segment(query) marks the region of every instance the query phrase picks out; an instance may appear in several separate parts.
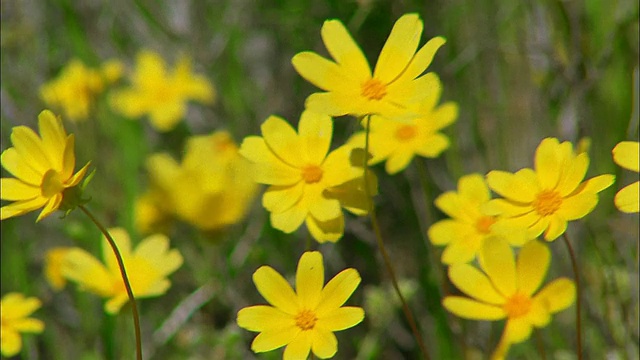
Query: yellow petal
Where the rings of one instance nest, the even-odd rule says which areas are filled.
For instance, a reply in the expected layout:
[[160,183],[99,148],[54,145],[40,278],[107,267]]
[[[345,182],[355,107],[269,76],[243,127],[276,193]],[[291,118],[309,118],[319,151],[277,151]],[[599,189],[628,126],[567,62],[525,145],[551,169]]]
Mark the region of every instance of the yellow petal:
[[487,304],[463,297],[455,296],[448,296],[443,299],[443,306],[450,312],[465,319],[478,320],[498,320],[507,317],[504,311],[501,307]]
[[60,175],[64,180],[69,179],[73,174],[75,166],[75,138],[72,133],[66,140],[64,144],[63,151],[61,154],[62,156],[59,167]]
[[301,181],[293,185],[288,185],[278,186],[274,185],[269,187],[265,192],[262,199],[262,204],[268,211],[278,213],[284,212],[288,210],[300,200],[304,193],[304,188],[305,182]]
[[421,156],[429,158],[434,158],[438,156],[445,150],[450,146],[450,142],[448,137],[439,133],[427,136],[421,143],[415,147],[415,153]]
[[299,156],[299,152],[302,147],[302,142],[293,128],[284,120],[276,116],[270,116],[261,126],[262,133],[267,146],[283,161],[289,165],[300,168],[305,165],[302,158]]
[[318,184],[312,184],[311,186],[307,185],[305,188],[305,194],[304,199],[308,202],[309,214],[319,221],[329,221],[342,216],[342,213],[339,200],[334,199],[323,196],[321,187],[312,188]]
[[490,200],[490,195],[488,187],[483,176],[479,174],[475,173],[467,175],[461,177],[458,182],[458,193],[465,199],[474,204],[482,204]]
[[407,121],[420,116],[414,105],[420,103],[430,96],[431,93],[440,91],[442,85],[436,73],[430,72],[414,80],[408,81],[395,81],[387,86],[387,94],[384,99],[385,101],[379,103],[382,104],[388,103],[396,106],[386,110],[379,109],[377,113],[390,118],[396,117],[400,121]]
[[286,328],[266,331],[260,333],[253,341],[251,347],[252,350],[257,353],[269,351],[279,348],[290,343],[301,333],[301,329],[294,325]]
[[532,325],[526,317],[521,317],[517,318],[511,318],[508,320],[504,330],[504,334],[503,336],[507,338],[510,343],[517,343],[522,342],[529,338],[532,331]]
[[49,163],[47,154],[43,146],[42,141],[33,130],[25,126],[17,126],[12,129],[11,137],[11,141],[19,156],[21,158],[31,167],[40,174],[43,174],[53,167]]
[[169,251],[169,239],[167,236],[160,234],[155,234],[144,239],[136,248],[133,254],[136,258],[143,259],[157,271],[164,276],[173,272],[179,268],[183,264],[183,259],[180,253],[176,249]]
[[541,285],[546,275],[550,261],[550,251],[546,245],[536,240],[531,240],[520,251],[518,257],[516,266],[517,280],[517,284],[519,292],[530,297]]
[[310,95],[305,102],[305,108],[312,111],[334,117],[350,114],[357,115],[372,113],[371,111],[367,111],[365,99],[359,94],[349,94],[330,92],[324,93],[315,93]]
[[473,260],[476,256],[483,242],[483,236],[475,235],[469,236],[471,237],[462,238],[458,241],[450,243],[445,249],[442,254],[442,262],[447,265],[467,263]]
[[333,124],[332,119],[328,116],[315,113],[308,111],[304,111],[301,116],[298,126],[301,141],[305,146],[299,150],[309,163],[319,165],[323,162],[328,152],[332,137],[333,131]]
[[292,59],[292,64],[298,73],[306,80],[323,90],[347,94],[358,95],[360,90],[360,85],[357,77],[345,71],[343,67],[313,52],[302,52],[295,55]]
[[495,287],[503,296],[507,297],[515,293],[516,289],[516,279],[514,255],[507,241],[499,236],[495,236],[485,241],[481,250],[482,255],[481,262],[482,267]]
[[445,219],[433,224],[428,231],[428,235],[431,241],[435,245],[445,245],[459,241],[469,236],[474,233],[474,229],[469,225],[463,222],[449,219]]
[[640,170],[640,157],[639,153],[640,143],[631,141],[624,141],[617,144],[612,151],[614,161],[619,165],[624,168],[632,171],[639,172]]
[[572,196],[568,197],[562,200],[562,204],[555,214],[556,214],[566,220],[575,220],[583,217],[590,213],[594,209],[598,202],[598,197],[596,194],[589,192],[585,192]]
[[583,182],[573,194],[582,193],[597,193],[607,188],[613,184],[615,180],[615,175],[605,174],[604,175],[600,175],[589,179]]
[[322,318],[327,315],[331,315],[334,311],[344,304],[358,286],[361,280],[359,273],[354,269],[350,268],[342,271],[329,281],[322,291],[321,299],[316,310],[317,318]]
[[311,348],[314,354],[319,358],[323,359],[333,357],[336,353],[338,349],[336,336],[331,331],[327,331],[321,328],[314,328],[312,337],[312,341]]
[[50,215],[58,209],[62,201],[62,194],[55,194],[55,195],[49,198],[40,214],[39,215],[36,220],[36,222],[38,222],[46,217]]
[[308,356],[311,349],[312,340],[310,331],[302,331],[286,346],[283,356],[283,360],[292,360],[307,359]]
[[566,196],[573,192],[584,178],[589,165],[589,159],[587,153],[580,153],[571,161],[565,164],[562,175],[555,190],[559,192],[561,196]]
[[320,297],[324,283],[324,270],[322,254],[317,251],[308,251],[303,254],[299,261],[296,274],[296,292],[300,301],[301,306],[305,309],[311,310],[315,308],[320,300]]
[[406,14],[397,20],[379,56],[374,72],[374,78],[380,79],[384,83],[390,83],[400,75],[407,67],[411,60],[414,56],[421,37],[423,26],[422,22],[417,14]]
[[361,322],[364,318],[364,310],[359,307],[352,307],[348,306],[346,307],[341,307],[325,314],[316,321],[316,326],[332,331],[338,331],[353,327]]
[[304,206],[303,201],[299,201],[298,203],[289,209],[283,212],[279,213],[272,212],[270,215],[271,225],[275,228],[280,230],[286,233],[291,233],[300,227],[300,226],[305,220],[308,214],[308,209]]
[[0,208],[0,221],[11,217],[19,216],[24,214],[35,210],[44,206],[48,201],[48,199],[43,197],[37,197],[37,198],[29,200],[15,202]]
[[324,22],[321,31],[321,35],[324,43],[329,53],[341,67],[348,76],[359,82],[361,82],[371,78],[371,70],[368,62],[361,50],[342,23],[338,20],[328,20]]
[[120,310],[128,301],[128,296],[126,292],[120,292],[113,295],[115,295],[106,302],[104,308],[107,313],[112,315],[117,314]]
[[298,298],[289,284],[281,275],[272,268],[268,266],[261,266],[253,275],[253,280],[260,294],[272,305],[284,312],[291,315],[295,315],[300,307],[300,303]]
[[640,182],[635,182],[623,188],[615,195],[614,202],[617,208],[621,211],[627,213],[638,213],[640,210],[639,204]]
[[163,104],[161,108],[156,108],[151,111],[149,120],[150,120],[152,126],[157,130],[161,132],[167,132],[173,129],[183,118],[186,112],[186,104],[180,99],[171,99],[173,100]]
[[428,67],[431,63],[433,58],[438,50],[446,41],[443,37],[434,37],[427,42],[415,55],[404,72],[401,76],[401,80],[408,79],[414,79],[422,74]]
[[322,166],[323,172],[324,170],[322,181],[327,187],[331,187],[341,185],[355,179],[363,176],[365,170],[358,164],[353,164],[352,159],[357,150],[347,145],[344,145],[330,152]]
[[410,151],[406,150],[402,150],[398,149],[397,151],[391,154],[387,160],[385,165],[385,169],[388,174],[395,174],[405,169],[414,157],[414,153]]
[[0,178],[0,198],[4,200],[14,201],[23,200],[28,200],[33,199],[41,195],[41,188],[23,182],[15,178]]
[[103,264],[86,251],[78,248],[71,248],[68,252],[64,260],[61,271],[66,278],[77,283],[82,287],[103,297],[111,296],[114,292],[113,283],[114,280]]
[[30,318],[24,318],[11,322],[11,326],[18,331],[24,333],[41,333],[44,329],[44,324],[41,320]]
[[567,153],[566,148],[571,146],[571,144],[567,142],[560,144],[556,138],[544,138],[536,150],[535,157],[535,169],[542,189],[555,189],[559,181],[560,176],[563,172],[567,159]]
[[468,264],[454,264],[449,267],[448,275],[453,284],[464,293],[479,301],[491,304],[499,305],[505,302],[504,296],[497,292],[488,277],[476,268]]
[[41,182],[43,174],[36,171],[25,162],[18,154],[15,148],[9,148],[2,152],[1,159],[2,166],[14,176],[24,182],[35,186],[39,186]]
[[256,136],[249,136],[244,139],[239,150],[240,154],[253,163],[252,166],[252,176],[255,182],[272,185],[293,185],[301,180],[300,170],[287,164],[276,156],[268,147],[264,139]]
[[556,239],[560,236],[566,231],[567,225],[567,221],[560,216],[555,214],[548,217],[549,223],[547,228],[544,233],[544,239],[547,241],[552,241]]
[[22,341],[21,337],[19,333],[8,329],[6,330],[3,329],[0,346],[2,355],[8,358],[12,357],[16,355],[20,352],[22,345]]
[[55,116],[50,110],[44,110],[38,115],[39,130],[42,141],[43,148],[47,153],[52,162],[52,164],[57,166],[56,169],[61,171],[61,166],[63,162],[62,156],[64,152],[67,136],[60,118]]
[[566,278],[559,278],[549,283],[534,297],[534,301],[540,301],[543,306],[551,313],[555,313],[563,310],[569,307],[575,301],[576,295],[576,290],[574,282]]
[[506,217],[515,217],[520,216],[533,211],[532,206],[528,204],[512,202],[504,199],[492,199],[486,203],[481,206],[481,211],[488,215],[500,215]]
[[288,328],[296,325],[293,316],[271,306],[260,305],[243,308],[237,313],[237,325],[250,331],[260,332],[264,331]]
[[536,175],[531,169],[525,168],[514,174],[501,171],[492,171],[487,174],[486,178],[488,186],[494,191],[500,195],[510,200],[525,203],[529,203],[533,201],[535,196],[539,190],[536,180]]
[[336,242],[343,236],[344,230],[344,217],[341,213],[338,218],[325,221],[320,221],[312,216],[308,215],[305,222],[310,233],[314,239],[320,243],[329,242]]
[[26,297],[20,293],[12,292],[3,296],[0,302],[3,314],[2,315],[3,320],[9,320],[13,321],[18,319],[25,318],[41,307],[42,303],[38,298],[32,297]]

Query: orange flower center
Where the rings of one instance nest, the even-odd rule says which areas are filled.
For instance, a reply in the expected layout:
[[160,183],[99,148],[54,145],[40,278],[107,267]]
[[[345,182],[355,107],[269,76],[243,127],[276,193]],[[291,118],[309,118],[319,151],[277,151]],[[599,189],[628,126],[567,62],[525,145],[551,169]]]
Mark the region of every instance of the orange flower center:
[[405,141],[409,140],[413,138],[417,135],[417,130],[415,126],[413,125],[404,125],[399,128],[395,131],[395,136],[398,140]]
[[477,231],[483,234],[489,234],[490,232],[490,227],[496,222],[496,218],[492,216],[481,216],[476,222],[476,227]]
[[50,169],[44,174],[41,185],[41,192],[43,197],[48,198],[60,193],[64,190],[64,186],[61,178],[59,173],[52,169]]
[[378,79],[372,78],[363,83],[361,89],[361,95],[366,98],[370,100],[380,100],[386,96],[386,86],[381,82]]
[[532,303],[531,299],[527,296],[519,293],[514,294],[514,295],[507,299],[506,303],[503,306],[503,308],[509,318],[517,318],[526,315],[530,311]]
[[300,329],[305,330],[309,330],[313,329],[315,325],[317,320],[318,320],[314,312],[310,310],[302,310],[295,316],[296,324]]
[[309,184],[315,183],[319,182],[322,178],[323,174],[323,170],[318,166],[314,165],[308,165],[302,170],[302,174],[301,174],[304,181]]
[[538,194],[533,202],[533,206],[537,213],[542,216],[546,216],[554,214],[560,207],[562,203],[562,197],[558,192],[550,190],[544,190]]

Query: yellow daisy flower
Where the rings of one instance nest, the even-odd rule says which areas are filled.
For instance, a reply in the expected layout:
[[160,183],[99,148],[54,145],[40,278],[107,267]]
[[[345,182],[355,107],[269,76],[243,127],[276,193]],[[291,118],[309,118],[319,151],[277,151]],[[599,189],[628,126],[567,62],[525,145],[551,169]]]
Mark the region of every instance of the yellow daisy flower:
[[168,71],[164,60],[156,53],[149,51],[143,51],[138,54],[136,68],[132,77],[132,87],[114,92],[111,98],[111,104],[113,108],[128,117],[137,118],[147,114],[149,115],[152,126],[158,130],[164,132],[172,130],[185,115],[187,101],[192,100],[207,104],[213,103],[215,96],[215,91],[212,85],[205,77],[192,73],[190,57],[181,57],[175,69]]
[[[638,173],[640,171],[639,158],[640,147],[639,142],[623,141],[616,145],[612,151],[614,162],[624,168]],[[618,191],[614,199],[614,203],[619,210],[626,213],[636,213],[640,212],[639,205],[640,181],[636,181]]]
[[12,129],[11,140],[13,146],[3,151],[0,160],[4,168],[17,178],[0,178],[1,200],[16,201],[0,208],[0,220],[22,215],[38,209],[43,208],[36,221],[39,221],[60,208],[65,197],[65,191],[78,185],[85,175],[89,162],[77,173],[73,174],[75,164],[74,141],[74,134],[67,135],[63,126],[61,119],[48,110],[44,110],[38,116],[40,136],[26,126],[17,126]]
[[0,303],[0,351],[3,356],[8,358],[17,355],[20,351],[22,347],[22,341],[20,333],[41,333],[44,328],[44,323],[40,320],[28,317],[41,306],[41,301],[34,297],[27,298],[19,293],[8,293],[1,298]]
[[74,59],[69,62],[61,71],[57,78],[43,85],[40,89],[40,95],[44,102],[49,106],[62,109],[64,111],[66,118],[72,121],[79,121],[87,119],[96,97],[103,92],[105,86],[117,80],[122,75],[123,69],[123,64],[115,59],[107,62],[99,69],[93,69],[86,66],[80,60]]
[[472,174],[461,177],[458,182],[458,191],[449,191],[442,194],[435,199],[435,206],[452,218],[439,221],[431,226],[428,231],[429,238],[434,245],[447,246],[442,254],[442,262],[446,264],[465,263],[474,260],[485,242],[497,236],[505,237],[512,246],[520,246],[527,240],[523,229],[508,229],[498,217],[485,214],[482,209],[490,200],[490,192],[481,174]]
[[[109,230],[121,253],[134,296],[138,298],[154,297],[164,294],[170,286],[170,281],[166,278],[183,264],[183,258],[177,249],[169,250],[169,240],[166,236],[158,234],[147,237],[132,251],[128,233],[124,229],[118,228]],[[61,271],[65,278],[76,283],[83,289],[109,299],[105,305],[105,312],[112,314],[117,313],[124,304],[128,301],[128,297],[115,256],[106,240],[103,237],[103,256],[106,266],[93,256],[81,248],[71,248],[65,254]]]
[[333,131],[333,124],[330,117],[305,110],[300,119],[298,133],[284,120],[275,116],[269,117],[261,126],[263,137],[251,136],[244,139],[239,152],[253,163],[253,179],[259,183],[270,185],[263,197],[263,206],[271,213],[270,217],[272,226],[287,233],[293,232],[304,222],[314,238],[319,242],[336,241],[342,236],[344,229],[344,217],[341,209],[341,205],[349,210],[360,209],[368,209],[365,199],[363,188],[356,182],[363,177],[363,167],[352,166],[352,147],[346,145],[328,153]]
[[339,273],[324,286],[324,273],[323,258],[320,252],[304,252],[300,259],[296,275],[296,293],[282,276],[269,266],[261,266],[253,275],[253,280],[260,294],[273,306],[263,305],[252,306],[241,309],[237,315],[237,322],[239,326],[250,331],[260,332],[252,342],[251,349],[256,353],[269,351],[285,346],[283,359],[306,359],[311,351],[319,358],[331,358],[337,353],[337,340],[333,332],[348,329],[360,323],[364,317],[364,310],[359,307],[342,306],[356,289],[361,280],[357,270],[350,268]]
[[[151,183],[150,193],[141,198],[138,208],[139,224],[144,227],[153,229],[155,225],[160,225],[167,220],[167,215],[173,215],[205,231],[220,229],[238,222],[245,217],[258,189],[258,185],[251,179],[249,162],[239,154],[238,146],[227,131],[219,131],[210,135],[190,137],[187,141],[184,158],[179,165],[169,154],[154,154],[146,161]],[[152,211],[149,207],[155,205],[156,211]],[[183,186],[186,182],[190,186]]]
[[543,233],[546,241],[553,241],[565,232],[568,221],[579,219],[591,212],[598,202],[598,193],[611,185],[616,177],[612,175],[601,175],[583,181],[589,165],[588,153],[575,154],[571,143],[567,142],[560,143],[556,138],[546,138],[538,146],[535,157],[535,169],[525,168],[513,174],[501,171],[492,171],[487,174],[487,182],[490,188],[505,198],[491,200],[486,208],[490,214],[504,216],[514,227],[524,227],[528,229],[528,237],[532,239]]
[[536,240],[530,241],[523,246],[516,260],[508,243],[502,237],[493,240],[485,242],[482,248],[481,265],[483,272],[468,264],[454,264],[449,267],[449,278],[456,287],[470,297],[458,296],[446,296],[443,300],[443,306],[449,311],[462,318],[476,320],[507,320],[500,344],[493,358],[501,358],[499,353],[506,352],[509,344],[522,342],[529,338],[533,327],[542,328],[551,321],[551,315],[567,308],[575,301],[576,291],[574,283],[565,277],[554,280],[538,291],[546,275],[550,261],[550,251],[546,245]]
[[[439,86],[427,93],[426,98],[419,103],[412,104],[409,108],[419,116],[408,120],[400,121],[373,116],[370,121],[369,148],[372,158],[369,163],[373,165],[386,160],[385,167],[387,173],[394,174],[406,168],[415,155],[431,158],[437,157],[449,147],[449,139],[438,131],[454,122],[459,111],[456,103],[450,102],[437,106],[441,91]],[[355,146],[364,147],[366,133],[362,131],[354,135],[348,142]],[[366,127],[366,120],[362,121]]]
[[411,104],[420,102],[439,86],[438,78],[432,73],[422,75],[430,64],[438,48],[446,42],[442,37],[433,38],[416,53],[423,29],[423,23],[417,14],[406,14],[397,20],[380,54],[373,75],[367,60],[342,23],[338,20],[326,20],[321,29],[322,40],[334,61],[328,60],[313,52],[301,52],[293,57],[292,64],[301,76],[326,92],[313,94],[308,97],[305,104],[307,109],[332,116],[377,114],[388,118],[399,117],[409,118],[416,115],[408,111]]

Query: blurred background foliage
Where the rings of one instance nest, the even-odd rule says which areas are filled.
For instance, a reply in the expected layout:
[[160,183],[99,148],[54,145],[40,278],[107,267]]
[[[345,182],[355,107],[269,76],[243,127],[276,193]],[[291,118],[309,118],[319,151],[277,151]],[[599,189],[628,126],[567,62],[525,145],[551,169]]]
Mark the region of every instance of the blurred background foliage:
[[[165,150],[179,157],[187,136],[227,129],[239,144],[244,136],[259,133],[259,125],[272,113],[297,123],[306,96],[316,89],[296,74],[289,60],[303,49],[326,54],[319,32],[325,18],[342,19],[373,64],[396,19],[407,12],[418,12],[426,24],[422,41],[440,34],[448,40],[429,69],[440,75],[444,88],[442,101],[456,101],[461,109],[457,122],[446,130],[453,144],[439,159],[419,160],[400,175],[388,176],[377,166],[381,189],[376,201],[386,241],[433,358],[484,358],[496,345],[502,325],[460,320],[444,312],[440,304],[441,296],[452,291],[439,260],[441,250],[430,245],[425,233],[429,225],[445,216],[434,208],[433,199],[444,191],[455,189],[458,177],[473,172],[485,173],[494,169],[513,171],[532,166],[534,149],[543,137],[552,136],[575,142],[589,137],[591,164],[588,176],[607,172],[619,176],[615,187],[602,193],[597,209],[584,220],[570,224],[568,233],[577,248],[583,285],[585,354],[592,359],[638,359],[638,216],[618,213],[611,201],[616,190],[638,176],[614,166],[610,151],[619,140],[638,140],[638,2],[633,0],[537,1],[464,0],[438,1],[404,0],[257,1],[241,0],[195,1],[136,0],[132,1],[13,0],[1,2],[1,149],[9,147],[10,128],[19,124],[35,128],[37,115],[44,107],[38,89],[74,57],[95,68],[108,59],[119,59],[131,68],[139,49],[156,50],[172,65],[182,53],[193,57],[195,71],[208,76],[218,91],[214,106],[191,105],[182,125],[170,132],[159,134],[145,121],[128,121],[111,112],[106,101],[98,101],[90,121],[66,124],[67,130],[76,134],[78,165],[90,160],[97,171],[87,193],[93,198],[89,206],[110,226],[123,226],[133,234],[133,203],[148,185],[143,161],[152,153]],[[247,219],[220,232],[204,234],[182,223],[170,231],[171,245],[181,250],[186,262],[171,278],[172,286],[165,296],[141,301],[144,352],[149,359],[278,359],[280,351],[255,356],[248,347],[255,334],[237,328],[235,317],[238,308],[264,302],[251,282],[251,273],[265,263],[293,277],[297,261],[310,240],[305,228],[289,236],[271,228],[258,197]],[[34,226],[35,214],[2,222],[2,294],[16,290],[43,300],[43,308],[35,314],[47,324],[44,335],[28,337],[21,355],[26,359],[118,359],[133,356],[133,333],[128,307],[112,318],[102,311],[103,300],[70,287],[56,294],[42,277],[44,253],[53,247],[76,245],[99,254],[99,234],[83,216],[73,212],[66,220],[51,217]],[[378,359],[414,359],[419,355],[385,274],[367,219],[349,217],[344,237],[335,245],[310,245],[323,251],[328,278],[347,267],[357,268],[364,281],[349,303],[363,305],[368,313],[363,324],[340,333],[337,358]],[[524,344],[512,347],[511,357],[521,359],[575,359],[574,310],[566,310]],[[573,275],[563,243],[550,244],[554,254],[549,278]],[[334,145],[340,145],[358,126],[354,119],[337,119]]]

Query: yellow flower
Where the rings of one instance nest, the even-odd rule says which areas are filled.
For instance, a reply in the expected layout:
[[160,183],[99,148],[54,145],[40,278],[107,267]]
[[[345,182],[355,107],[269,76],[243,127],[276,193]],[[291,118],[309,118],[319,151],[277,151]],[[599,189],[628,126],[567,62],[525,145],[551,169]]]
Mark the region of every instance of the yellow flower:
[[589,159],[586,153],[575,154],[571,143],[567,142],[560,143],[556,138],[546,138],[538,146],[535,157],[535,170],[525,167],[514,174],[501,171],[490,171],[487,176],[487,183],[492,190],[505,198],[491,200],[486,209],[491,215],[503,215],[515,227],[528,227],[528,237],[532,239],[543,233],[546,241],[553,241],[565,232],[568,221],[579,219],[591,212],[598,202],[598,193],[611,185],[616,177],[612,175],[602,175],[591,178],[583,182],[589,163]]
[[44,102],[49,106],[62,109],[69,120],[74,121],[86,120],[97,96],[104,91],[105,86],[115,81],[121,76],[123,69],[122,63],[116,60],[112,60],[107,62],[98,70],[87,67],[80,60],[74,59],[69,62],[61,71],[57,78],[43,85],[40,89],[40,95]]
[[333,124],[330,117],[305,110],[300,119],[298,133],[284,120],[275,116],[269,117],[261,126],[263,137],[253,136],[245,138],[241,146],[240,153],[253,163],[253,179],[259,183],[271,185],[264,194],[262,204],[270,213],[272,227],[288,233],[294,232],[304,221],[312,236],[319,242],[336,241],[342,236],[344,229],[344,219],[341,206],[360,215],[367,207],[361,182],[363,171],[362,167],[352,165],[352,147],[345,145],[327,154],[331,143]]
[[34,297],[27,298],[23,295],[18,293],[7,293],[0,301],[0,346],[2,355],[8,358],[18,354],[22,346],[22,341],[20,333],[41,333],[44,328],[44,323],[38,319],[28,318],[32,313],[41,307],[41,301]]
[[[623,141],[616,145],[612,151],[614,161],[623,168],[636,172],[636,173],[640,171],[639,158],[639,153],[640,149],[639,142]],[[639,213],[639,204],[640,182],[637,181],[619,190],[614,199],[614,203],[619,210],[626,213]]]
[[[426,98],[419,103],[416,103],[408,107],[419,116],[408,120],[400,121],[373,116],[370,122],[369,151],[373,156],[369,164],[375,164],[386,160],[385,168],[388,174],[394,174],[406,168],[415,155],[432,158],[437,157],[442,152],[449,147],[449,139],[438,131],[455,121],[459,110],[455,103],[449,102],[437,107],[441,91],[439,86],[428,92]],[[365,147],[365,131],[356,134],[348,141],[355,146]],[[366,127],[366,119],[362,122]]]
[[184,159],[180,165],[169,154],[155,154],[148,159],[147,166],[151,182],[151,192],[143,200],[157,203],[155,212],[147,207],[153,203],[139,203],[139,225],[152,223],[159,224],[166,220],[166,216],[172,214],[202,230],[217,230],[236,223],[245,217],[258,189],[257,184],[251,179],[249,162],[240,155],[236,144],[228,132],[220,131],[206,136],[193,136],[187,140]]
[[447,191],[435,199],[435,206],[452,218],[439,221],[431,226],[428,231],[428,235],[433,245],[447,245],[442,254],[442,262],[446,264],[465,263],[475,259],[485,241],[489,241],[497,236],[501,236],[508,240],[512,246],[521,246],[526,240],[524,230],[507,228],[498,217],[485,214],[482,209],[490,200],[490,193],[482,175],[478,174],[472,174],[461,177],[458,183],[458,191]]
[[547,246],[536,240],[530,241],[522,247],[516,261],[509,245],[504,239],[498,238],[485,242],[482,248],[481,265],[483,272],[468,264],[454,264],[449,267],[449,278],[455,286],[471,298],[460,296],[448,296],[444,298],[443,305],[447,310],[462,318],[476,320],[507,320],[498,351],[504,350],[505,345],[522,342],[529,338],[533,327],[542,328],[551,321],[551,315],[567,308],[575,301],[576,292],[574,283],[566,278],[560,278],[553,281],[536,293],[545,278],[550,261],[550,252]]
[[11,136],[12,147],[5,150],[1,156],[2,166],[17,178],[4,178],[0,180],[1,196],[3,200],[16,201],[0,208],[0,219],[2,220],[27,213],[44,207],[36,221],[39,221],[60,208],[65,198],[65,191],[78,185],[86,173],[89,163],[74,175],[75,160],[74,147],[74,134],[67,135],[63,126],[61,119],[48,110],[44,110],[38,116],[40,133],[40,137],[32,130],[25,126],[18,126],[13,128]]
[[446,41],[440,37],[434,38],[416,52],[422,33],[423,23],[417,14],[406,14],[397,20],[380,54],[373,75],[367,60],[342,23],[337,20],[326,20],[322,27],[321,34],[324,43],[334,61],[328,60],[313,52],[302,52],[293,57],[292,64],[301,76],[326,92],[311,94],[306,101],[306,109],[333,116],[339,116],[349,114],[357,116],[376,114],[389,118],[394,117],[411,117],[416,115],[408,111],[411,104],[420,102],[439,86],[439,81],[433,73],[422,75],[430,64],[436,52]]
[[[109,229],[109,231],[115,241],[122,256],[134,296],[138,298],[154,297],[164,294],[171,285],[167,277],[182,265],[183,258],[177,249],[169,250],[169,240],[166,236],[158,234],[147,237],[132,252],[129,236],[125,230],[120,228]],[[127,294],[115,256],[107,242],[103,238],[103,256],[106,266],[86,251],[80,248],[70,248],[64,257],[62,268],[62,275],[69,280],[77,283],[83,289],[109,299],[105,305],[105,312],[112,314],[117,313],[128,300]]]
[[260,332],[252,342],[251,348],[256,353],[270,351],[286,345],[283,359],[306,359],[311,350],[318,358],[331,358],[337,353],[337,340],[333,332],[342,330],[355,326],[364,319],[364,310],[359,307],[342,306],[356,289],[361,280],[357,270],[350,268],[339,273],[324,286],[324,272],[323,259],[320,252],[304,252],[300,259],[296,275],[296,293],[282,276],[269,266],[261,266],[253,275],[253,280],[260,294],[273,306],[263,305],[252,306],[241,309],[237,315],[237,322],[239,326],[250,331]]
[[66,280],[62,272],[65,257],[67,253],[71,248],[67,247],[56,247],[46,252],[45,257],[45,264],[44,266],[45,276],[47,280],[54,290],[58,291],[64,288],[66,284]]
[[136,118],[148,114],[152,125],[158,130],[164,132],[173,129],[186,113],[186,102],[192,100],[207,104],[213,103],[215,96],[214,88],[205,77],[192,73],[190,58],[183,56],[179,61],[175,69],[168,71],[165,67],[165,61],[157,54],[150,51],[143,51],[138,54],[135,72],[132,76],[132,87],[114,92],[111,98],[111,104],[114,109],[129,117]]

